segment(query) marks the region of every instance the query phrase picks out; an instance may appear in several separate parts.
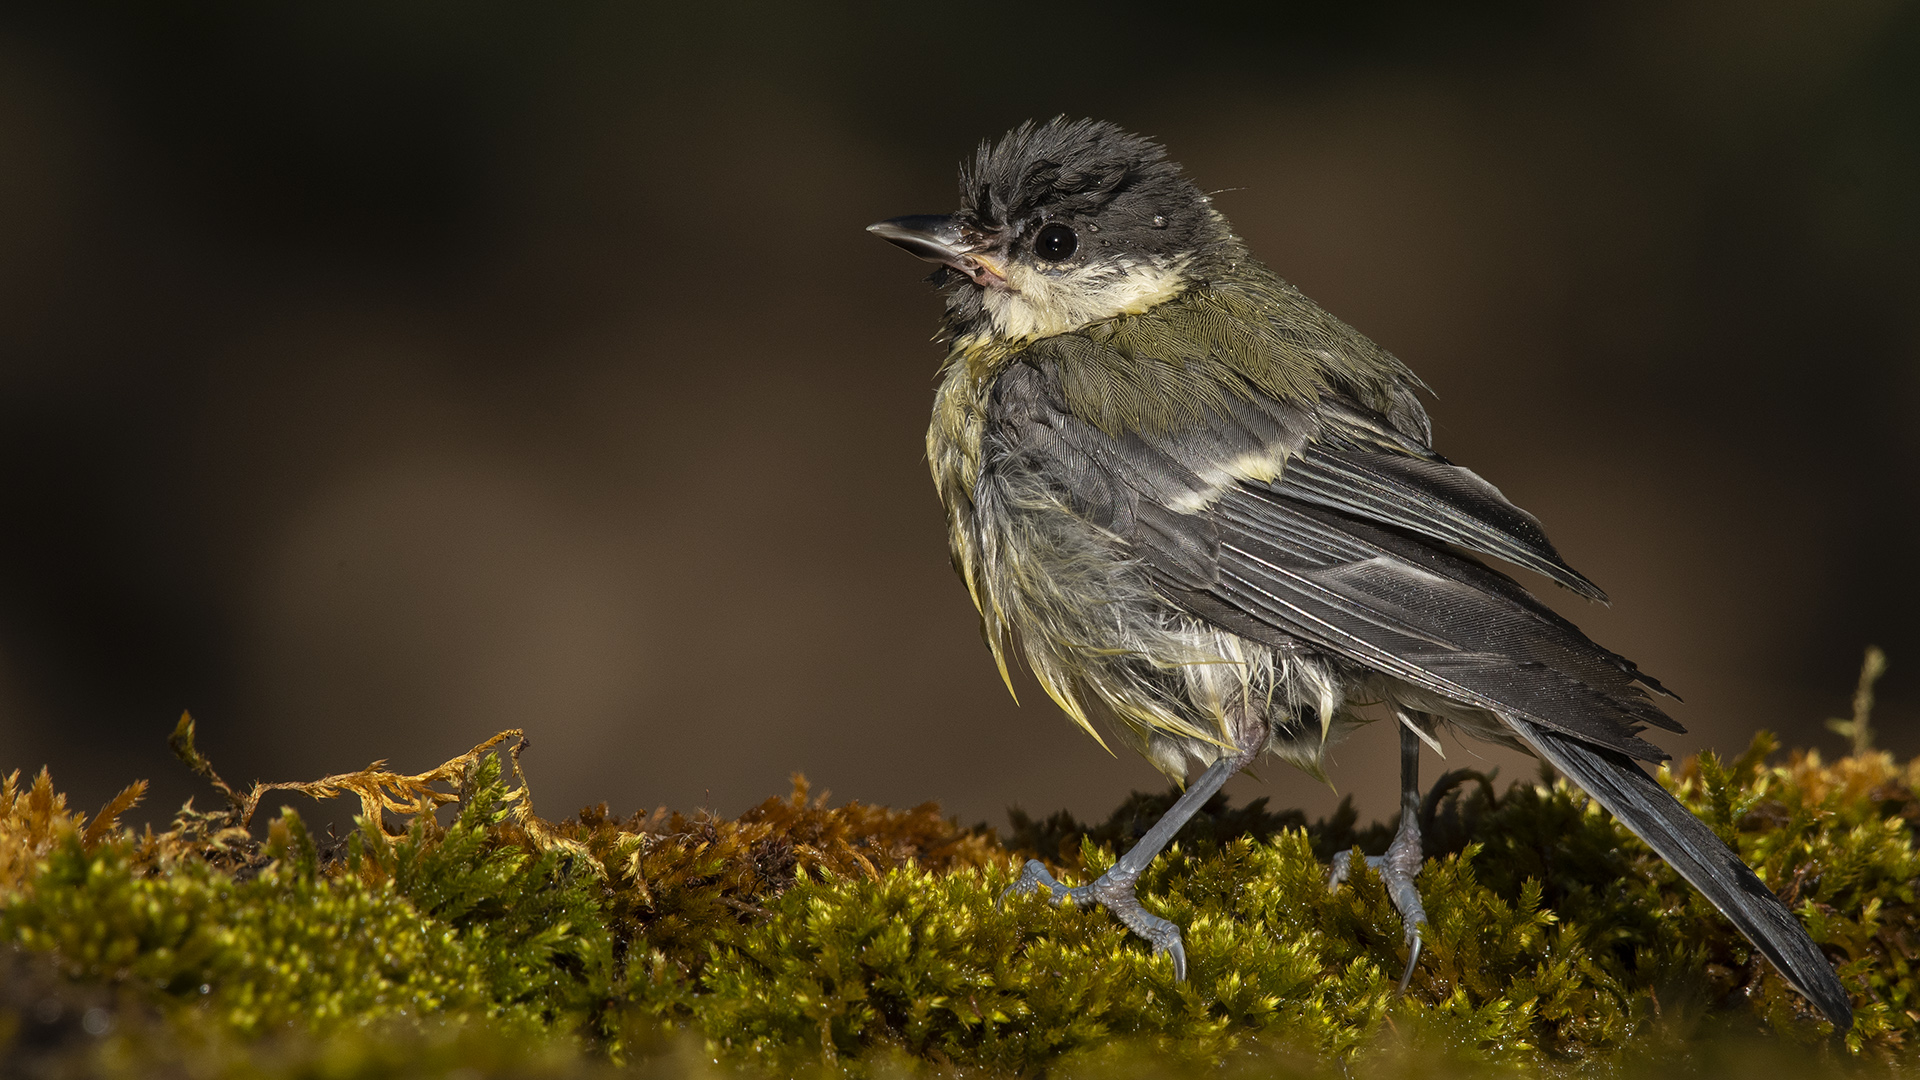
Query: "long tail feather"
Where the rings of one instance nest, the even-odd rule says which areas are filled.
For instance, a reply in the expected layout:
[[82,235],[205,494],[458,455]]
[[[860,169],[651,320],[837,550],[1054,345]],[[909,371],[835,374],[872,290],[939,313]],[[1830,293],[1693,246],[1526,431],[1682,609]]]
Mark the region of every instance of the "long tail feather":
[[1843,1031],[1853,1024],[1850,1000],[1828,961],[1790,911],[1712,831],[1624,754],[1596,747],[1515,717],[1507,720],[1541,756],[1580,787],[1630,829],[1707,898],[1779,969],[1792,985]]

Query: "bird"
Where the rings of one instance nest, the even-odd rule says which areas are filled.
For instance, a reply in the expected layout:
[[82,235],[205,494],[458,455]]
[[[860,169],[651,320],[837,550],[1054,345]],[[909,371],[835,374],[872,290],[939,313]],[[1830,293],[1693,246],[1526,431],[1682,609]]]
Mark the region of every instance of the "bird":
[[[1478,475],[1435,452],[1421,382],[1406,365],[1267,268],[1160,144],[1105,121],[1057,117],[982,143],[960,170],[959,210],[880,220],[867,230],[931,264],[945,304],[938,337],[945,345],[925,452],[945,512],[951,559],[979,614],[987,647],[1010,691],[1009,660],[1021,660],[1060,709],[1104,746],[1097,720],[1185,789],[1163,817],[1094,882],[1067,888],[1035,859],[1008,891],[1104,908],[1186,975],[1181,929],[1141,905],[1136,882],[1176,833],[1228,779],[1269,753],[1323,778],[1327,748],[1361,724],[1391,717],[1400,736],[1402,816],[1386,853],[1371,858],[1406,929],[1405,991],[1421,955],[1419,748],[1445,730],[1533,753],[1587,793],[1707,897],[1838,1030],[1852,1026],[1851,1002],[1828,960],[1788,909],[1732,850],[1640,767],[1667,759],[1644,730],[1684,731],[1655,700],[1672,694],[1628,659],[1600,646],[1483,556],[1526,570],[1596,602],[1606,594],[1562,558],[1538,521]],[[1330,884],[1338,887],[1351,858],[1336,858]]]

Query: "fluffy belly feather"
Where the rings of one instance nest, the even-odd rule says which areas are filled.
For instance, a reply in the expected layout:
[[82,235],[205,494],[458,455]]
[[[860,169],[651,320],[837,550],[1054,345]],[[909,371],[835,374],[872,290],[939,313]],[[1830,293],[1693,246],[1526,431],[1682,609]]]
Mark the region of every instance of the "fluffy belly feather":
[[990,638],[998,635],[1012,643],[1053,699],[1096,738],[1095,717],[1107,720],[1160,770],[1177,779],[1192,761],[1208,763],[1237,746],[1260,745],[1319,776],[1325,747],[1363,719],[1348,708],[1354,673],[1312,649],[1252,641],[1186,615],[1158,595],[1120,540],[1077,515],[1042,482],[1006,468],[984,472],[977,484],[965,542],[975,555],[981,605]]

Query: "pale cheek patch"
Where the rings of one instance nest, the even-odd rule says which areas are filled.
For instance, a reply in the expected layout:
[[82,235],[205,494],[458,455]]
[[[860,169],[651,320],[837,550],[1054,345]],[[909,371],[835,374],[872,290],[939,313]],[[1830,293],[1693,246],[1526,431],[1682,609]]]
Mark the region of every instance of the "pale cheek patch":
[[1016,261],[1007,264],[1007,288],[988,288],[984,298],[986,311],[999,338],[1022,342],[1080,329],[1090,324],[1120,315],[1139,314],[1178,294],[1187,282],[1178,265],[1164,266],[1151,263],[1130,263],[1119,266],[1087,266],[1062,274],[1050,274]]

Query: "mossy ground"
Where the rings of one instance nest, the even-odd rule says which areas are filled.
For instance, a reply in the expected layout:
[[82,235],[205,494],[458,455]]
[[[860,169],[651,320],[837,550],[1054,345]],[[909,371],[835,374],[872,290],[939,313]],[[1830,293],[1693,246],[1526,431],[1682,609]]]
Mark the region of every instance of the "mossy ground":
[[[1431,920],[1426,952],[1405,998],[1394,992],[1406,947],[1378,879],[1362,867],[1339,893],[1326,888],[1326,862],[1338,849],[1383,847],[1391,822],[1358,829],[1350,811],[1320,822],[1216,799],[1142,881],[1147,906],[1185,926],[1191,977],[1184,983],[1102,911],[1061,910],[1038,898],[1000,900],[1021,859],[1038,855],[1069,879],[1098,874],[1172,799],[1140,794],[1101,824],[1015,816],[1010,838],[958,826],[929,805],[903,811],[811,798],[803,782],[736,819],[658,813],[619,820],[598,807],[557,823],[534,815],[511,732],[418,776],[372,768],[307,784],[231,789],[196,750],[184,717],[174,750],[226,800],[215,812],[184,808],[164,833],[120,826],[141,784],[90,818],[67,808],[46,773],[0,786],[0,1070],[8,1075],[262,1077],[709,1075],[1303,1076],[1585,1072],[1714,1074],[1756,1063],[1846,1073],[1900,1070],[1916,1059],[1920,766],[1868,748],[1831,763],[1810,751],[1780,755],[1764,734],[1737,760],[1691,760],[1663,778],[1785,897],[1837,963],[1859,1011],[1855,1028],[1839,1039],[1727,923],[1632,837],[1568,786],[1451,774],[1423,809],[1431,858],[1419,881]],[[254,814],[274,789],[361,799],[360,827],[342,842],[318,843],[291,809],[258,828]]]

